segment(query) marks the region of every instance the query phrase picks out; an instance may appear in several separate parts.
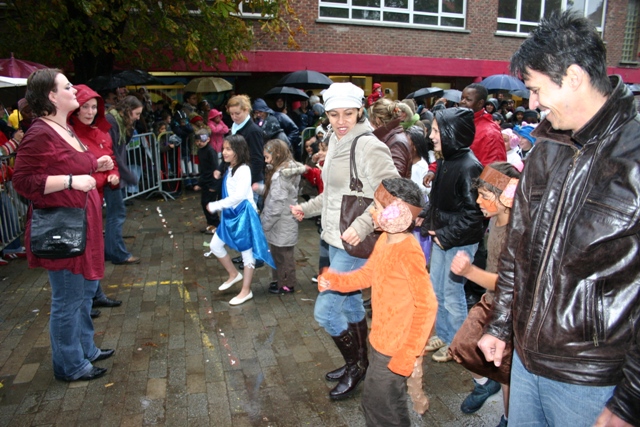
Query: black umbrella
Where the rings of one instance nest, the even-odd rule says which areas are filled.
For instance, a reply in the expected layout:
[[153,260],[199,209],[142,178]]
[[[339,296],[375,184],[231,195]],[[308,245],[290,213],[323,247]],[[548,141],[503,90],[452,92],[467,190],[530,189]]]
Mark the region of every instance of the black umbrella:
[[461,97],[462,92],[460,90],[452,89],[447,89],[449,90],[444,90],[442,97],[446,99],[455,103],[460,103]]
[[327,88],[334,82],[323,74],[316,71],[308,70],[299,70],[286,75],[277,82],[274,86],[286,86],[304,89],[318,89]]
[[407,94],[407,98],[414,98],[412,99],[422,98],[435,97],[443,95],[444,91],[443,89],[436,87],[426,87],[418,90],[408,95]]
[[265,93],[264,96],[266,98],[278,98],[280,97],[292,100],[306,100],[310,97],[305,93],[302,90],[286,86],[276,86]]
[[124,70],[113,74],[94,77],[87,82],[87,85],[97,92],[115,89],[119,87],[149,85],[161,85],[164,83],[147,72],[140,70]]

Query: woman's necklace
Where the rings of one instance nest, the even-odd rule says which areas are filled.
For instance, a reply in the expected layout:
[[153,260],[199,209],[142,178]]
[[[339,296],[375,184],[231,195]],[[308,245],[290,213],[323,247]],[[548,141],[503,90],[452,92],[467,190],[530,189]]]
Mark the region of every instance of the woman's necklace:
[[60,124],[53,120],[45,117],[42,118],[45,120],[51,122],[57,125],[66,131],[70,136],[70,137],[74,137],[75,136],[71,129],[69,127],[60,125]]

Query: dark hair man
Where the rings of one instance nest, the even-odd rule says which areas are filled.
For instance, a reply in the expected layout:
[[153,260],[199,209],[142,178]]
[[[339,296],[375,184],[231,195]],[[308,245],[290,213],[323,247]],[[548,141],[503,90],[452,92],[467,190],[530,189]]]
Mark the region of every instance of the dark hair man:
[[499,263],[499,274],[491,321],[478,345],[490,362],[501,364],[505,341],[514,339],[509,421],[512,425],[576,425],[617,426],[640,425],[640,263],[637,258],[640,251],[640,149],[640,121],[634,107],[634,98],[619,76],[606,76],[606,46],[588,19],[566,12],[543,20],[511,58],[511,74],[522,77],[531,92],[530,106],[549,113],[532,134],[538,139],[527,160],[516,194],[506,241]]

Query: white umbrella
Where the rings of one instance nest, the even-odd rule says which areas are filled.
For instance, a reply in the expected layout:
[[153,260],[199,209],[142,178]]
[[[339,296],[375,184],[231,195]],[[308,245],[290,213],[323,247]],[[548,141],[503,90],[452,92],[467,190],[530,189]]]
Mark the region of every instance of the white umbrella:
[[0,88],[11,87],[17,87],[26,86],[27,84],[27,78],[16,78],[0,76]]
[[233,86],[230,82],[225,79],[217,77],[201,77],[192,79],[184,88],[184,92],[207,93],[216,93],[228,91],[233,90]]

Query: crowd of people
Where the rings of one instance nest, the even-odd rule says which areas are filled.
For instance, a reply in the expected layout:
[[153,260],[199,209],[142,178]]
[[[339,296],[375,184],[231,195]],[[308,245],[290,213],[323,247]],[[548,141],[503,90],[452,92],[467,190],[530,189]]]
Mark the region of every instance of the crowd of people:
[[[26,256],[30,266],[47,269],[52,292],[50,330],[54,376],[63,381],[93,380],[108,371],[93,364],[112,356],[116,350],[97,348],[93,340],[92,307],[120,305],[101,291],[105,260],[118,265],[142,261],[128,251],[121,234],[126,217],[125,188],[139,179],[126,160],[125,148],[135,132],[156,131],[166,151],[182,145],[180,160],[190,186],[201,193],[200,205],[207,222],[202,232],[211,235],[209,257],[214,256],[229,275],[217,291],[242,285],[228,305],[241,305],[251,300],[254,269],[265,264],[273,268],[269,292],[276,295],[292,294],[298,285],[293,254],[298,241],[298,222],[308,218],[318,222],[320,253],[314,318],[333,340],[345,363],[324,376],[336,385],[328,392],[333,401],[351,397],[362,383],[362,406],[367,426],[409,426],[408,397],[420,413],[426,410],[421,386],[408,394],[408,378],[416,375],[425,353],[441,364],[454,360],[470,370],[475,386],[461,404],[462,413],[476,413],[491,395],[503,391],[504,413],[497,426],[548,425],[640,426],[640,276],[639,249],[640,161],[637,148],[640,127],[633,97],[618,76],[607,76],[605,46],[589,20],[565,13],[544,19],[511,58],[511,73],[523,79],[532,94],[526,105],[518,106],[499,93],[494,99],[480,83],[465,86],[459,103],[437,100],[430,109],[420,100],[387,98],[377,82],[370,96],[353,83],[334,83],[319,96],[289,104],[278,98],[272,108],[263,99],[233,94],[218,111],[189,91],[173,111],[141,94],[99,94],[84,85],[73,86],[58,69],[37,70],[30,76],[20,113],[3,128],[2,155],[17,153],[11,180],[16,191],[30,201],[32,208],[85,207],[87,223],[85,251],[79,256],[48,260],[30,253],[31,209],[26,224],[25,247],[5,245],[4,255]],[[362,290],[371,288],[371,300],[364,300]],[[232,259],[226,247],[241,253]],[[106,204],[103,236],[103,200]]]

